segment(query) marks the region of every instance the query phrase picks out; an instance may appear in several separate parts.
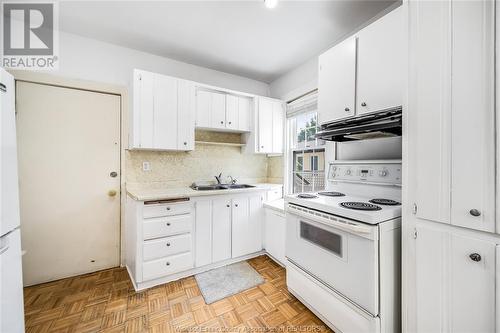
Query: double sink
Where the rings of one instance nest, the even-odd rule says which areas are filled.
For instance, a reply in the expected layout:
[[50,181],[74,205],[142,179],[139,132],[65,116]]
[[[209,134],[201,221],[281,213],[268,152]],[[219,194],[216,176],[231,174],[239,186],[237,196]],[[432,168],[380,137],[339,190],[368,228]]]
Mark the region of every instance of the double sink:
[[215,190],[219,190],[238,189],[253,188],[256,186],[245,184],[214,184],[212,185],[204,185],[192,186],[190,187],[194,190],[202,191]]

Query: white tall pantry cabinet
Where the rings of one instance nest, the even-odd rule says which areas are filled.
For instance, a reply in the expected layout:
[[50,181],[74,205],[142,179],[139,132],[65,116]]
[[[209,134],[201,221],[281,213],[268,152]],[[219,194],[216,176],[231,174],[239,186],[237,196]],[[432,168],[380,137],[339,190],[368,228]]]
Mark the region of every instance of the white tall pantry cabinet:
[[404,330],[408,332],[500,332],[499,262],[500,226],[496,220],[496,162],[495,55],[495,2],[486,0],[470,1],[427,1],[409,0],[404,3],[409,31],[409,73],[405,131],[406,139],[404,208],[403,313]]

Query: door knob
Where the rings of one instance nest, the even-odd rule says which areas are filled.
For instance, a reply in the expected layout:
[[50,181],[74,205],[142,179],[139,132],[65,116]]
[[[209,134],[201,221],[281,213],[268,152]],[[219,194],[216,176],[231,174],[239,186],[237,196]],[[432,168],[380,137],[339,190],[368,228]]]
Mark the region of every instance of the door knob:
[[114,171],[110,173],[110,177],[114,177],[113,178],[117,177],[117,172]]
[[481,215],[481,212],[479,210],[475,209],[471,209],[469,212],[471,215],[477,217]]
[[367,103],[366,105],[366,102],[362,102],[361,105],[361,106],[366,107]]
[[482,259],[480,254],[476,253],[473,253],[469,255],[470,259],[476,262],[482,261],[480,260]]
[[117,192],[116,190],[109,190],[108,192],[108,196],[112,197],[116,196]]

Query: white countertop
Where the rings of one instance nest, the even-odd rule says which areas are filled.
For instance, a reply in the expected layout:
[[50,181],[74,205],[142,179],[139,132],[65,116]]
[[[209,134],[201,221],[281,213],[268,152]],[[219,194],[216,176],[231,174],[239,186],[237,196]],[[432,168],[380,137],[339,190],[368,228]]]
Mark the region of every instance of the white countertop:
[[132,198],[139,201],[162,200],[180,198],[184,198],[204,196],[208,196],[228,194],[232,194],[270,190],[274,188],[283,186],[282,184],[265,183],[251,184],[256,187],[251,188],[219,190],[196,191],[187,186],[186,187],[152,188],[146,185],[142,186],[127,187],[127,194]]
[[285,213],[285,203],[283,198],[275,200],[264,202],[264,207],[267,208],[283,213]]

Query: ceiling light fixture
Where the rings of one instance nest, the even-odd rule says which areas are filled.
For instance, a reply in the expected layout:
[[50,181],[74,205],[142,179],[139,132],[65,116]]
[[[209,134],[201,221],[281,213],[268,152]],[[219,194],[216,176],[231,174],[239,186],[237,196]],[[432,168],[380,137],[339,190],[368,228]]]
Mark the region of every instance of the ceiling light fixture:
[[267,8],[272,9],[276,7],[278,3],[278,0],[264,0],[265,5]]

